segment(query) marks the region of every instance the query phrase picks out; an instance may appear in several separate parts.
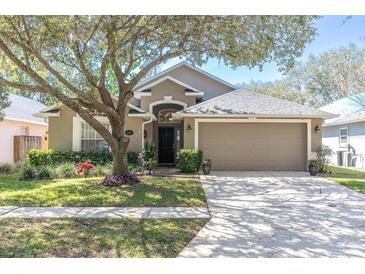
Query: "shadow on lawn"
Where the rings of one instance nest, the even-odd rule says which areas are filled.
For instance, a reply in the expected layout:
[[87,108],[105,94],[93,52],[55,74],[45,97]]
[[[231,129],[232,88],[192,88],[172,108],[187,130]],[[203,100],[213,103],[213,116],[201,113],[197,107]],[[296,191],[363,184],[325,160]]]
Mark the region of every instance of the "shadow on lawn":
[[142,182],[136,186],[107,187],[100,185],[101,178],[73,179],[60,179],[24,182],[19,182],[14,177],[0,180],[0,205],[35,206],[140,206],[205,206],[205,197],[200,182],[194,179],[187,180],[173,179],[168,179],[153,177],[142,177]]

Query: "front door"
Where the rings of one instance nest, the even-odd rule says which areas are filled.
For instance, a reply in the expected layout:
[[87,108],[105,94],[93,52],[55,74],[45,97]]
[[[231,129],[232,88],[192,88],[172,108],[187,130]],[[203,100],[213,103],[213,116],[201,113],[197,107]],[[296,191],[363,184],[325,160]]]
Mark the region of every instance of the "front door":
[[159,138],[158,151],[158,162],[162,164],[172,164],[176,161],[174,161],[175,157],[174,150],[174,127],[159,127],[159,135],[158,140]]

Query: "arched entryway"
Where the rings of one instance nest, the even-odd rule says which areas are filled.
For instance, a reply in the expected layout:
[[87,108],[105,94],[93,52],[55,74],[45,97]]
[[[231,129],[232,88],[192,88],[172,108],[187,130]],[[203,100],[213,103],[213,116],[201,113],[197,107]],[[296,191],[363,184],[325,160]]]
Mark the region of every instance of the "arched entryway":
[[163,165],[170,166],[176,165],[178,157],[178,153],[183,146],[183,123],[184,122],[172,119],[172,113],[182,110],[184,106],[173,103],[164,103],[153,106],[152,109],[153,113],[157,119],[157,120],[153,122],[153,136],[152,140],[156,147],[156,159],[159,165]]

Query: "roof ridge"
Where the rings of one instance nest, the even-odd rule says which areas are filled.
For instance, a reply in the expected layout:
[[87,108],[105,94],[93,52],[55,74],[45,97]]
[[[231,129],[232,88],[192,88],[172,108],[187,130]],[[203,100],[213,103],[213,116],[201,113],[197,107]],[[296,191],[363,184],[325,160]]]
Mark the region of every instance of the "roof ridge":
[[313,106],[301,104],[297,102],[280,98],[265,94],[258,92],[251,91],[245,90],[243,92],[251,93],[260,95],[261,96],[269,97],[270,98],[274,98],[283,102],[288,102],[292,104],[296,104],[298,106],[305,107],[313,110],[320,111],[324,113],[330,114],[332,114],[328,112],[314,107]]
[[191,116],[196,115],[200,116],[209,115],[254,115],[282,117],[282,116],[311,117],[315,117],[332,118],[337,116],[328,112],[322,111],[314,107],[307,105],[303,105],[296,102],[275,97],[257,92],[249,91],[241,87],[241,88],[235,90],[213,98],[185,109],[176,113],[178,117],[179,115],[184,116],[184,115]]
[[221,95],[217,96],[202,102],[189,107],[184,110],[187,110],[191,108],[201,106],[211,102],[211,101],[215,100],[219,98],[222,98],[226,96],[230,95],[235,92],[240,91],[240,89],[235,89],[237,90],[230,91]]

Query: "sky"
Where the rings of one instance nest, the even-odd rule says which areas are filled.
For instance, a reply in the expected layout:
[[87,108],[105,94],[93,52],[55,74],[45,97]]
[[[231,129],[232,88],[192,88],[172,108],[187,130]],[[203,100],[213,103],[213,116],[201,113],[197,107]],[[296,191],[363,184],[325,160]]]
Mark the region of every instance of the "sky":
[[[311,54],[315,55],[328,50],[342,46],[346,46],[350,43],[354,43],[359,47],[365,47],[365,16],[354,16],[347,20],[346,21],[346,16],[324,16],[316,21],[315,26],[317,29],[317,35],[314,40],[309,45],[308,43],[304,51],[303,56],[297,59],[299,61],[304,61]],[[246,67],[241,67],[235,70],[219,62],[215,59],[211,59],[207,64],[202,67],[206,71],[233,84],[253,81],[271,81],[282,78],[282,74],[277,69],[276,65],[273,63],[266,63],[261,71],[257,68],[251,69],[251,70]],[[173,59],[161,67],[162,70],[182,61],[178,59]]]

